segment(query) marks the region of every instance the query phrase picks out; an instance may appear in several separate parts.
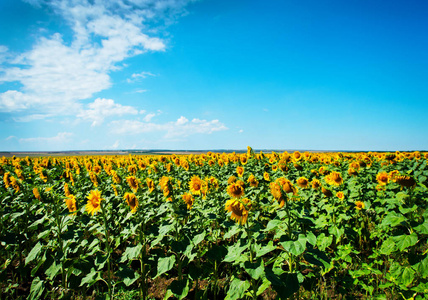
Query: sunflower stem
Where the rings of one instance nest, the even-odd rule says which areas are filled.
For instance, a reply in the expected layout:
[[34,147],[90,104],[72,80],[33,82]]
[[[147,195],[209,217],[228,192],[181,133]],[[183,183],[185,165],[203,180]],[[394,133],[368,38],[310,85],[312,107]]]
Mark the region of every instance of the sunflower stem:
[[101,201],[100,206],[101,204],[102,215],[104,223],[105,234],[106,238],[107,261],[108,275],[107,273],[108,278],[107,285],[108,285],[108,289],[109,299],[113,299],[112,296],[112,290],[111,273],[111,269],[110,256],[111,252],[109,240],[109,229],[106,216],[105,206],[104,201]]

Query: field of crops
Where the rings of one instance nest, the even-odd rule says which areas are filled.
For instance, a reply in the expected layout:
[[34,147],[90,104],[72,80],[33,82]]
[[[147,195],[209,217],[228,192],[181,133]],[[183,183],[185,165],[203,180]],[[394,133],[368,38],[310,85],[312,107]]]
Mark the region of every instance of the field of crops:
[[428,188],[428,154],[419,152],[369,153],[255,153],[249,146],[247,153],[155,156],[94,156],[23,158],[1,158],[0,163],[0,267],[0,283],[1,299],[43,299],[47,298],[80,299],[160,299],[164,298],[197,299],[428,299]]

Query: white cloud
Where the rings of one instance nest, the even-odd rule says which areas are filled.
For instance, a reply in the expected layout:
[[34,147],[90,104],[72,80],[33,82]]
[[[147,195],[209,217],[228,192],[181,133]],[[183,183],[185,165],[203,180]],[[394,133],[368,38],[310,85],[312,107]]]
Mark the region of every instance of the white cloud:
[[76,116],[83,119],[92,121],[92,126],[96,126],[102,124],[106,117],[115,116],[121,116],[127,114],[131,114],[135,115],[138,114],[138,110],[130,106],[125,106],[116,103],[111,99],[98,98],[92,103],[88,104],[89,109],[82,111]]
[[[13,59],[7,59],[9,66],[0,68],[0,84],[4,82],[18,82],[22,84],[22,88],[18,90],[9,90],[0,94],[0,111],[6,112],[27,111],[33,113],[54,113],[58,115],[74,115],[82,108],[79,101],[90,98],[96,93],[111,87],[112,83],[109,74],[122,68],[118,64],[127,58],[149,51],[164,51],[166,47],[165,43],[160,37],[152,36],[153,28],[148,26],[149,23],[167,24],[185,13],[185,6],[192,0],[121,0],[103,1],[81,0],[26,0],[31,4],[41,9],[46,7],[65,19],[72,29],[73,35],[71,43],[65,42],[59,33],[46,37],[40,37],[30,50]],[[0,63],[6,59],[8,51],[7,47],[0,45]],[[135,75],[135,79],[153,75],[147,71]]]
[[15,117],[12,119],[16,122],[31,122],[31,121],[44,119],[53,116],[50,114],[30,114],[32,115],[27,115],[20,117]]
[[43,137],[27,138],[23,138],[19,139],[19,142],[24,143],[45,143],[50,144],[52,143],[57,144],[61,144],[72,141],[70,139],[73,135],[72,133],[66,132],[61,132],[56,135],[57,136],[51,137]]
[[139,93],[144,93],[148,91],[145,89],[139,89],[134,92]]
[[146,122],[150,122],[152,118],[156,116],[156,114],[154,113],[149,113],[151,114],[148,114],[142,119]]
[[245,131],[241,129],[242,130],[237,131],[240,133],[243,133]]
[[131,75],[131,78],[128,78],[127,81],[128,83],[132,83],[141,80],[139,79],[144,79],[150,76],[151,77],[153,77],[158,76],[150,72],[142,71],[144,72],[139,73],[135,73]]
[[176,121],[162,124],[142,122],[137,120],[128,120],[114,121],[110,123],[112,129],[112,133],[117,134],[128,134],[132,135],[151,132],[159,132],[157,131],[165,132],[165,138],[184,137],[195,134],[210,134],[217,131],[227,130],[228,128],[222,123],[217,120],[208,121],[206,120],[194,119],[191,121],[182,116]]

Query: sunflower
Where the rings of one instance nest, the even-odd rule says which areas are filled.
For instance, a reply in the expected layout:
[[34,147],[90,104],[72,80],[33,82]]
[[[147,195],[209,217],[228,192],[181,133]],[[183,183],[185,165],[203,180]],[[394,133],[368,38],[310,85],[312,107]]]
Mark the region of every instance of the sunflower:
[[381,185],[385,185],[388,184],[390,178],[388,174],[389,173],[383,172],[381,172],[377,174],[376,178],[377,182]]
[[131,213],[135,213],[137,208],[139,204],[138,200],[135,194],[126,192],[124,196],[124,198],[126,201],[131,210]]
[[146,178],[147,188],[148,186],[149,192],[150,193],[154,190],[155,190],[156,187],[153,180],[149,178]]
[[269,186],[270,187],[270,191],[273,197],[278,200],[279,199],[282,197],[282,190],[280,184],[279,184],[276,182],[271,182]]
[[111,170],[111,173],[110,171],[113,181],[113,182],[118,184],[121,183],[121,178],[117,173],[115,170]]
[[234,183],[233,183],[227,187],[227,193],[233,198],[241,198],[244,194],[244,190],[243,183],[242,181],[238,181]]
[[287,193],[292,193],[295,195],[297,194],[297,190],[293,185],[291,181],[283,177],[281,177],[277,179],[276,182],[280,184],[282,189]]
[[238,166],[236,169],[236,171],[239,177],[242,177],[244,172],[244,168],[242,166]]
[[34,195],[37,200],[41,201],[41,197],[39,192],[37,188],[35,186],[32,191]]
[[300,187],[306,189],[304,188],[308,188],[309,184],[309,180],[308,179],[304,177],[299,177],[301,178],[297,179],[296,183],[297,181],[297,183]]
[[342,191],[338,191],[336,194],[337,197],[342,201],[344,198],[344,193]]
[[270,177],[268,173],[266,172],[264,172],[263,177],[265,181],[270,181]]
[[11,173],[8,172],[4,173],[3,180],[4,183],[6,188],[9,188],[11,182],[10,181],[10,174]]
[[298,161],[302,159],[302,156],[300,152],[299,151],[295,151],[292,155],[292,157],[294,161]]
[[341,175],[341,173],[333,171],[334,172],[332,172],[326,176],[325,177],[325,181],[330,185],[341,186],[339,185],[343,184],[343,179]]
[[320,180],[314,178],[311,183],[312,184],[312,188],[317,190],[321,187],[321,183]]
[[416,184],[416,182],[414,178],[410,176],[404,175],[397,175],[394,177],[394,181],[399,184],[402,188],[405,187],[414,187]]
[[186,203],[188,211],[189,210],[192,208],[194,201],[194,199],[192,195],[188,193],[186,193],[182,195],[182,198],[185,203]]
[[94,172],[90,171],[89,173],[90,179],[96,188],[98,186],[98,182],[96,174]]
[[203,185],[203,181],[199,176],[193,175],[195,176],[192,176],[190,183],[189,181],[189,186],[190,192],[194,195],[201,195]]
[[66,183],[64,183],[64,192],[66,197],[69,197],[67,196],[71,195],[68,184]]
[[227,184],[231,184],[236,182],[237,178],[233,175],[229,177],[227,182],[229,183]]
[[15,193],[18,193],[20,190],[20,186],[18,181],[15,177],[11,176],[10,181],[12,186],[15,190]]
[[356,207],[354,207],[358,210],[364,209],[365,205],[364,202],[360,201],[356,201],[355,203]]
[[247,221],[249,211],[251,208],[251,201],[247,198],[245,198],[241,200],[235,199],[231,199],[226,202],[225,206],[225,210],[232,213],[231,214],[231,219],[234,220],[243,226]]
[[326,187],[322,187],[322,193],[327,197],[331,197],[333,195],[331,191],[330,190],[325,188]]
[[114,192],[115,196],[118,196],[118,192],[116,186],[113,184],[111,184],[111,186]]
[[87,198],[88,199],[87,203],[85,207],[87,212],[92,214],[92,215],[101,209],[101,202],[102,200],[100,191],[96,190],[92,190]]
[[70,213],[72,213],[76,211],[77,209],[76,204],[76,200],[74,195],[70,194],[68,194],[64,201]]
[[135,192],[138,190],[139,186],[139,180],[134,176],[129,176],[125,178],[127,179],[126,180],[131,189]]
[[250,185],[252,187],[258,187],[259,182],[258,181],[253,174],[251,174],[248,179],[247,181]]

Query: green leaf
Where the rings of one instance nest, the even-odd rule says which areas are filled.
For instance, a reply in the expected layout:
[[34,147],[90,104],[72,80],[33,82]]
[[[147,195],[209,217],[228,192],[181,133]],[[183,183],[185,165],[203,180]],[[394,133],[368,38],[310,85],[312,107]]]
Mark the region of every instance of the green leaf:
[[296,273],[283,273],[279,275],[274,273],[271,269],[265,269],[266,277],[271,283],[273,288],[277,293],[280,298],[284,299],[288,299],[292,295],[299,290],[300,285],[299,284],[298,278]]
[[30,262],[36,258],[41,251],[42,250],[42,246],[39,241],[32,249],[28,255],[27,256],[25,260],[25,265],[26,265]]
[[88,287],[92,286],[100,277],[99,273],[93,268],[92,267],[90,273],[89,273],[81,280],[81,284],[78,286],[82,286],[86,284],[88,285]]
[[30,294],[28,298],[30,300],[35,300],[40,298],[41,297],[44,290],[44,282],[38,277],[37,277],[33,279],[30,290]]
[[254,279],[257,280],[264,277],[264,264],[262,259],[260,259],[255,262],[252,263],[248,261],[244,262],[244,268],[247,273]]
[[418,265],[417,271],[421,274],[422,278],[427,278],[428,276],[428,256],[426,256]]
[[231,283],[228,291],[225,300],[232,300],[241,299],[243,298],[245,293],[248,289],[250,286],[250,282],[246,281],[242,281],[237,278],[234,278]]
[[417,273],[410,267],[406,267],[403,272],[401,276],[402,282],[403,285],[407,287],[413,282],[415,273]]
[[123,283],[127,286],[129,286],[135,282],[140,276],[139,274],[128,267],[122,267],[118,272],[117,270],[116,275],[120,277],[123,281]]
[[228,262],[242,261],[241,253],[248,248],[249,248],[249,243],[245,244],[241,246],[241,244],[240,242],[228,247],[228,252],[226,256],[223,261]]
[[314,246],[316,245],[317,239],[314,233],[313,232],[309,232],[306,234],[306,238],[309,243]]
[[127,247],[125,251],[122,255],[120,262],[122,262],[122,263],[129,260],[132,260],[138,257],[141,252],[143,245],[140,243],[133,247]]
[[159,258],[157,269],[157,274],[155,278],[167,272],[172,269],[176,260],[176,257],[173,255],[169,257]]
[[428,234],[428,220],[425,220],[423,224],[421,224],[418,226],[414,227],[414,228],[418,233],[423,234]]
[[380,249],[380,253],[385,255],[389,255],[397,249],[396,243],[395,243],[393,238],[391,237],[387,238],[382,244],[381,248]]
[[58,273],[61,269],[61,263],[58,264],[57,265],[55,260],[53,260],[52,263],[48,269],[46,269],[45,273],[51,281],[52,280],[54,279],[54,278]]
[[383,220],[381,224],[384,227],[394,227],[398,225],[399,225],[407,219],[401,214],[397,214],[396,212],[390,212]]
[[195,246],[199,244],[199,243],[203,241],[206,235],[206,232],[205,231],[195,236],[192,241]]
[[286,251],[291,253],[296,256],[300,255],[301,254],[305,251],[306,247],[306,241],[307,241],[304,235],[300,234],[298,240],[296,241],[289,241],[279,243],[284,247],[284,248]]
[[257,258],[262,256],[276,249],[277,247],[273,245],[273,241],[268,241],[270,242],[266,245],[262,247],[258,244],[256,246],[256,256]]
[[184,279],[180,281],[178,280],[173,281],[170,285],[168,289],[171,291],[174,296],[180,300],[184,298],[188,295],[189,289],[189,281],[188,279]]
[[275,219],[274,219],[270,221],[269,221],[265,229],[265,231],[269,231],[277,229],[281,224],[282,222],[283,224],[283,221]]
[[412,234],[408,235],[402,235],[393,237],[394,240],[397,245],[399,250],[402,251],[405,249],[414,245],[418,242],[418,237],[416,233],[414,231]]
[[241,228],[240,227],[235,225],[236,226],[234,226],[224,235],[224,239],[228,239],[230,238],[241,231]]
[[330,246],[333,240],[333,236],[330,236],[326,237],[324,233],[321,233],[317,238],[317,245],[320,250],[323,251],[328,247]]

